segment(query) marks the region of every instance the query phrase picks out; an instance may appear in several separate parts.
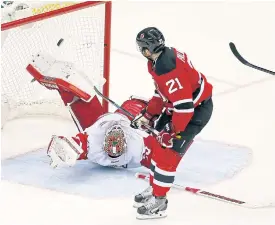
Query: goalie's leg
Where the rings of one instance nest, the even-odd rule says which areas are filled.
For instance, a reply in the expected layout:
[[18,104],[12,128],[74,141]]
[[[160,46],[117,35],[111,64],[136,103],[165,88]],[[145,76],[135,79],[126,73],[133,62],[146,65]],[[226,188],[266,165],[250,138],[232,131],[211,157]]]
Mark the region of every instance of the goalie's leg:
[[[75,117],[74,120],[78,120],[74,123],[79,123],[82,128],[82,130],[84,130],[94,124],[101,115],[103,115],[104,111],[104,110],[100,102],[97,97],[98,96],[94,96],[92,100],[90,102],[86,102],[80,99],[71,104],[71,109],[73,112]],[[73,102],[75,96],[71,93],[66,91],[60,90],[59,89],[59,93],[65,105],[67,105]]]
[[[103,114],[104,110],[101,104],[96,95],[91,95],[84,91],[78,88],[78,84],[70,84],[69,76],[58,78],[51,76],[46,76],[41,73],[36,69],[40,67],[46,69],[43,67],[49,64],[43,61],[56,61],[53,57],[46,53],[42,54],[37,54],[33,60],[34,65],[29,64],[26,69],[34,77],[34,81],[38,82],[50,90],[57,90],[61,97],[65,105],[68,109],[79,131],[81,132],[96,122],[97,118]],[[80,81],[84,77],[78,74],[73,70],[69,72],[69,75],[78,76]],[[49,74],[52,73],[56,73],[61,72],[51,67],[47,69]],[[49,69],[53,69],[52,71]]]

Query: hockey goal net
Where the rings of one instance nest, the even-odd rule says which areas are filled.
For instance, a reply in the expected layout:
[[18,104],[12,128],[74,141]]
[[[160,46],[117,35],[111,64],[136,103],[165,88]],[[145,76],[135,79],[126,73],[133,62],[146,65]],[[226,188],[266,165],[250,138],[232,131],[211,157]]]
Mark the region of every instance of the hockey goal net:
[[[85,73],[94,77],[99,76],[103,77],[107,80],[101,90],[107,97],[109,92],[110,39],[111,21],[111,2],[91,1],[78,3],[74,2],[32,2],[26,1],[25,3],[11,2],[11,5],[6,5],[1,9],[2,13],[1,30],[1,46],[2,50],[1,75],[1,102],[2,120],[1,124],[3,127],[4,122],[18,117],[43,115],[60,116],[66,118],[70,118],[69,114],[60,99],[57,92],[48,90],[36,82],[31,82],[32,78],[25,68],[30,62],[32,55],[40,51],[46,51],[52,55],[61,54],[66,60],[71,61],[78,67],[84,67],[89,69]],[[62,53],[58,52],[56,44],[62,38],[69,43]],[[108,105],[104,100],[102,103],[105,111],[108,111]]]

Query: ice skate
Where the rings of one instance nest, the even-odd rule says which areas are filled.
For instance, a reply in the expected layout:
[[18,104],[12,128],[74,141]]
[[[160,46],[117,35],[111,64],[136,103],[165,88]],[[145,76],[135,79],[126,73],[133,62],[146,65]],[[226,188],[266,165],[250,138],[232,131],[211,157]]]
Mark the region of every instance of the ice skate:
[[166,197],[158,197],[152,196],[150,199],[145,202],[143,206],[139,207],[137,210],[137,214],[136,218],[139,219],[143,220],[150,219],[156,219],[166,217],[166,211],[168,203],[168,201]]
[[145,202],[147,202],[152,196],[152,190],[153,190],[152,186],[149,186],[149,187],[145,189],[145,190],[140,193],[136,195],[135,196],[134,201],[134,205],[132,205],[136,208],[143,206]]

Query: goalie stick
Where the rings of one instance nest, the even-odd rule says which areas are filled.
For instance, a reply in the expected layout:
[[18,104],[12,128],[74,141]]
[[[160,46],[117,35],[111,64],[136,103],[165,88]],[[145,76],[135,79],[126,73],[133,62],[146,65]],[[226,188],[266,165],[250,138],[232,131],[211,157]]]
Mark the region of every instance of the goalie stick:
[[242,57],[240,53],[238,51],[234,43],[232,42],[230,42],[229,45],[232,52],[238,60],[242,63],[247,66],[258,70],[263,72],[268,73],[272,75],[275,75],[275,72],[266,69],[255,65],[253,64],[252,64]]
[[[229,197],[213,193],[201,189],[184,186],[177,184],[174,183],[173,186],[175,188],[182,190],[201,196],[213,199],[224,202],[232,204],[246,208],[256,209],[257,208],[262,208],[275,207],[275,202],[266,203],[258,204],[252,204],[245,201],[239,200]],[[148,181],[149,180],[149,176],[146,174],[140,173],[136,173],[136,178]]]

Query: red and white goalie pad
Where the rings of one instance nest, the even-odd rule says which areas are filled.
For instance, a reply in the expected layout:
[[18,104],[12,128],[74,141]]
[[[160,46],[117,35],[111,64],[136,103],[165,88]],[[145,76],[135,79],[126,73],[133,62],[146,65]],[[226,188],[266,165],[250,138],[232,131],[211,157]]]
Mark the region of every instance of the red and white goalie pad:
[[59,90],[61,89],[72,93],[79,98],[88,103],[96,94],[94,90],[94,85],[98,88],[102,88],[106,80],[101,76],[96,77],[96,78],[88,76],[81,70],[79,68],[75,68],[74,64],[70,62],[57,60],[49,54],[45,52],[41,52],[34,55],[32,60],[30,64],[26,68],[29,73],[34,77],[34,79],[44,86],[49,89],[55,89]]
[[51,160],[50,163],[51,167],[56,168],[57,166],[64,165],[72,166],[75,165],[76,161],[79,160],[83,159],[87,159],[87,152],[88,154],[87,145],[87,139],[88,135],[84,133],[80,133],[75,137],[69,138],[61,136],[56,136],[54,135],[51,140],[47,150],[47,153]]

